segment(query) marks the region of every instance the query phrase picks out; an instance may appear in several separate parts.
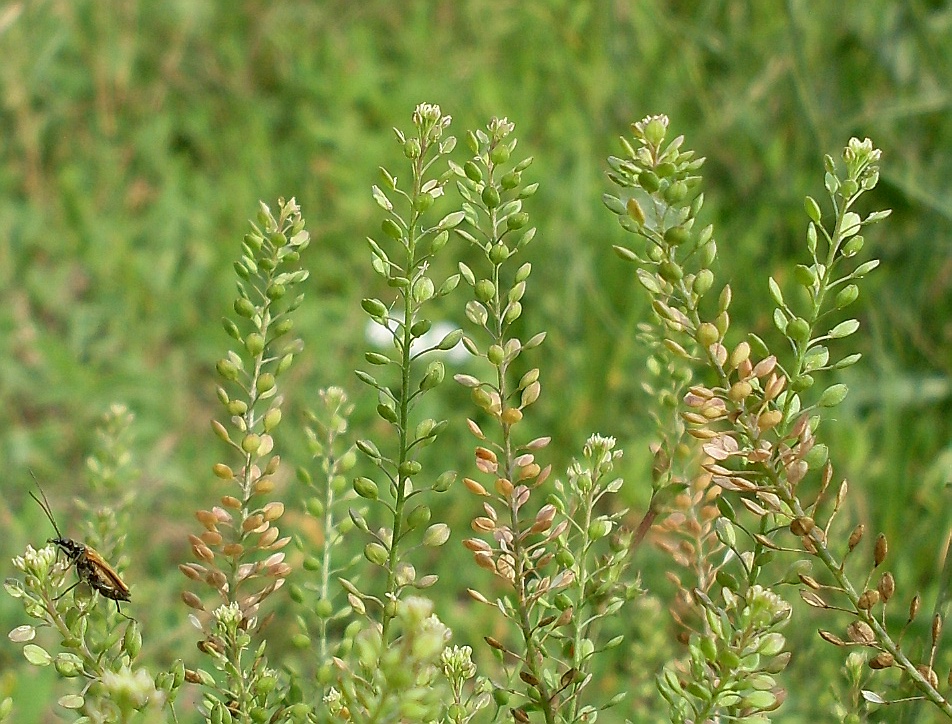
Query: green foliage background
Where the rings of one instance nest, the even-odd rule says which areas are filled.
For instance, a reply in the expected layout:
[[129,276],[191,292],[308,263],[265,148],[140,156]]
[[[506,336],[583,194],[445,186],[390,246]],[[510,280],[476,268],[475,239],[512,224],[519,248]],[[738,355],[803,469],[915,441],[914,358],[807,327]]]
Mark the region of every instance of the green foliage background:
[[[193,509],[208,504],[217,443],[207,428],[214,409],[214,363],[226,345],[219,321],[232,296],[232,261],[257,200],[296,195],[315,239],[305,262],[312,272],[298,326],[307,348],[286,390],[298,414],[313,401],[318,385],[343,384],[359,402],[355,425],[373,422],[373,400],[352,377],[366,343],[361,297],[388,295],[371,272],[365,240],[380,222],[369,192],[379,165],[400,169],[401,152],[391,133],[421,100],[441,104],[457,136],[499,114],[516,121],[521,154],[537,158],[529,172],[542,186],[527,207],[540,231],[530,250],[535,270],[525,303],[524,329],[550,334],[533,361],[542,368],[543,394],[532,425],[555,438],[558,471],[591,432],[616,435],[627,452],[626,504],[644,504],[651,424],[641,383],[646,355],[633,334],[647,308],[631,270],[609,251],[623,236],[603,206],[605,160],[631,121],[662,112],[706,161],[706,214],[719,239],[721,279],[734,285],[733,328],[772,333],[765,277],[787,278],[804,243],[803,195],[822,197],[822,155],[840,150],[850,136],[869,136],[883,151],[883,179],[869,207],[896,209],[869,239],[883,266],[868,281],[855,312],[864,325],[856,340],[865,361],[845,375],[852,397],[826,431],[839,474],[851,480],[853,516],[889,536],[900,596],[934,593],[950,523],[945,489],[952,465],[952,10],[944,2],[776,3],[545,0],[145,2],[46,0],[0,5],[0,338],[0,468],[7,474],[0,509],[0,560],[46,538],[44,523],[27,498],[32,468],[60,505],[61,526],[75,533],[68,498],[82,494],[82,468],[97,417],[113,400],[127,403],[137,415],[137,453],[145,477],[137,494],[129,573],[140,618],[160,660],[187,653],[175,564],[185,559]],[[815,625],[803,623],[800,662],[794,659],[784,721],[798,721],[828,707],[838,656],[815,642]],[[437,468],[469,469],[468,396],[446,383],[431,415],[452,420]],[[656,663],[675,650],[654,632],[603,685],[647,693]],[[461,640],[476,640],[491,623],[458,609],[453,569],[468,566],[462,551],[447,557],[443,607]],[[12,667],[20,653],[7,645],[0,650],[0,694],[49,699],[47,678],[18,681]],[[461,493],[443,514],[462,537],[470,500]],[[644,551],[636,564],[650,581],[660,581],[666,558]],[[306,464],[301,433],[286,426],[285,460]],[[6,631],[18,623],[16,606],[3,598],[0,613]],[[444,312],[451,323],[465,322],[452,297]],[[289,478],[285,496],[292,508],[300,496]],[[818,659],[830,661],[827,676],[816,676]]]

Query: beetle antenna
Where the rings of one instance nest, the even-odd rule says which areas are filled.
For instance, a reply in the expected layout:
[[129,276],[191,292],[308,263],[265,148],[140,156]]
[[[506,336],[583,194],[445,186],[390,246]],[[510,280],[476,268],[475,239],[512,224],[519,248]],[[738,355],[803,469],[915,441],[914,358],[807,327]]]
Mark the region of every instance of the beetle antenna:
[[34,499],[44,512],[53,526],[58,538],[62,538],[63,537],[57,525],[51,510],[51,508],[47,498],[35,475],[31,470],[30,472],[39,491],[42,497],[42,501],[30,490],[30,496]]

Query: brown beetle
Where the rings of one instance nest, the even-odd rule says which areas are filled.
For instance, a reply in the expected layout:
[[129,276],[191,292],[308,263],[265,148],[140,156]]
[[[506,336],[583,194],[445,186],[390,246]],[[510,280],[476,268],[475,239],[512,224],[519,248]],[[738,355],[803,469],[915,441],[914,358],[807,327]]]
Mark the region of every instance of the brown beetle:
[[42,502],[31,490],[30,494],[47,516],[55,530],[57,537],[48,540],[64,553],[69,563],[74,566],[79,580],[58,596],[57,600],[74,588],[80,583],[84,582],[105,597],[116,602],[117,612],[122,613],[119,607],[119,601],[130,601],[130,592],[128,587],[121,579],[119,575],[103,557],[91,547],[62,536],[52,513],[51,508],[43,490],[35,480],[42,497]]

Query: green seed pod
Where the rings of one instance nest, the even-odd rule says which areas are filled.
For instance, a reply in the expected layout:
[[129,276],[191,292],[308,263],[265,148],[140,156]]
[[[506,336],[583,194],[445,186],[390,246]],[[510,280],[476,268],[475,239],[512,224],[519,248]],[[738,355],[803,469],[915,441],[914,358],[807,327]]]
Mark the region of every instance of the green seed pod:
[[813,267],[809,267],[802,264],[795,265],[794,276],[797,282],[804,288],[811,288],[816,282],[816,273]]
[[655,169],[656,174],[661,178],[667,178],[673,175],[676,171],[676,167],[673,163],[666,161],[657,165]]
[[380,301],[376,299],[367,298],[362,300],[361,305],[365,312],[372,317],[377,318],[384,318],[387,314],[387,307]]
[[426,211],[433,205],[434,199],[432,195],[428,193],[423,193],[415,198],[413,204],[415,210],[420,213],[424,213]]
[[256,382],[256,389],[259,394],[267,392],[274,388],[276,383],[274,374],[265,372],[259,376]]
[[401,478],[407,478],[412,477],[420,473],[422,469],[422,465],[418,461],[412,460],[407,460],[400,464],[398,468],[398,472]]
[[235,312],[240,316],[246,318],[250,318],[254,316],[256,312],[256,309],[253,303],[248,299],[241,297],[235,301],[234,306]]
[[431,362],[423,378],[420,383],[420,389],[424,391],[432,389],[442,383],[445,375],[445,370],[441,361],[438,360]]
[[410,529],[414,529],[427,524],[431,517],[431,512],[428,506],[424,505],[420,505],[412,510],[407,517],[407,523]]
[[807,373],[799,376],[792,381],[791,388],[794,392],[801,392],[811,387],[815,381],[813,377]]
[[687,184],[683,181],[676,181],[667,188],[663,194],[665,201],[672,205],[678,204],[685,199],[689,190]]
[[435,292],[435,287],[433,282],[429,277],[421,276],[414,282],[412,290],[412,299],[419,304],[427,301],[432,298]]
[[664,236],[665,241],[672,246],[678,246],[682,244],[690,238],[690,233],[688,229],[683,226],[677,226],[668,229],[665,231]]
[[853,303],[859,297],[859,290],[858,286],[854,284],[849,284],[839,291],[835,298],[834,304],[837,309],[841,309]]
[[510,156],[510,149],[506,144],[502,143],[494,147],[490,152],[490,158],[491,162],[497,165],[502,164],[509,160]]
[[235,261],[233,265],[236,275],[240,278],[246,280],[250,278],[250,272],[248,268],[243,264],[239,261]]
[[842,255],[849,258],[854,256],[860,252],[864,245],[864,238],[858,235],[853,237],[842,246]]
[[478,183],[482,181],[483,177],[482,171],[476,163],[471,160],[464,163],[463,169],[466,176],[471,180]]
[[666,124],[659,118],[654,116],[645,127],[644,132],[645,140],[650,144],[656,146],[660,144],[664,139],[666,131]]
[[[71,678],[79,676],[83,674],[83,667],[81,659],[74,654],[68,653],[62,653],[57,655],[54,661],[54,667],[57,673],[66,678]],[[140,649],[141,647],[141,639],[140,641]]]
[[653,172],[649,170],[643,170],[638,177],[638,183],[643,189],[649,193],[655,193],[660,187],[660,181],[657,175]]
[[481,193],[481,199],[488,209],[494,209],[500,205],[500,198],[499,193],[495,187],[491,186],[486,186]]
[[252,356],[256,356],[263,351],[265,344],[264,337],[258,333],[250,333],[245,340],[245,345],[246,349]]
[[226,408],[231,415],[236,416],[244,415],[248,409],[248,405],[244,400],[231,400],[226,406]]
[[248,232],[243,238],[244,243],[254,252],[260,251],[263,243],[263,238],[260,234]]
[[792,320],[787,324],[786,333],[789,338],[802,345],[809,337],[810,331],[809,323],[804,319],[797,317]]
[[474,402],[479,408],[485,411],[489,411],[492,407],[493,402],[490,393],[481,387],[473,388],[471,395]]
[[661,278],[670,283],[676,282],[683,278],[683,268],[678,264],[669,260],[665,260],[659,266],[658,272]]
[[436,492],[446,492],[450,487],[457,477],[457,473],[454,471],[446,471],[440,475],[434,483],[432,489]]
[[388,558],[388,553],[385,547],[378,543],[374,542],[366,545],[364,549],[364,556],[370,562],[382,567],[386,565]]
[[357,477],[353,482],[353,488],[360,497],[370,500],[377,500],[379,495],[378,487],[375,482],[365,477]]
[[627,200],[625,207],[628,215],[639,227],[644,225],[646,218],[644,212],[637,199],[632,197]]
[[716,326],[708,322],[700,324],[696,334],[696,338],[699,344],[706,348],[718,341],[720,338],[720,334],[718,331]]
[[505,261],[510,255],[510,251],[504,242],[500,242],[495,244],[490,251],[489,258],[492,263],[498,265]]
[[612,528],[612,521],[603,518],[601,518],[592,522],[588,529],[588,536],[590,540],[597,540],[603,538],[611,532]]
[[506,190],[511,190],[518,187],[521,181],[521,172],[511,172],[504,175],[500,180],[501,187]]
[[702,269],[697,274],[692,285],[692,288],[695,294],[702,297],[712,287],[714,280],[714,273],[709,269]]
[[422,154],[422,150],[419,139],[414,138],[410,138],[405,141],[403,149],[404,154],[407,158],[412,160],[418,158]]
[[278,408],[271,408],[265,415],[263,422],[263,428],[265,432],[270,432],[278,426],[282,418],[282,411]]
[[241,447],[244,452],[253,455],[257,452],[261,445],[261,439],[259,435],[253,433],[249,433],[241,440]]
[[395,409],[389,404],[381,403],[377,405],[376,410],[377,414],[384,420],[392,424],[396,423],[398,419]]
[[431,249],[433,253],[440,251],[445,246],[449,239],[449,231],[443,230],[436,235],[431,243]]
[[529,215],[525,212],[519,212],[508,217],[507,222],[507,228],[510,230],[517,230],[524,227],[529,222]]
[[381,229],[385,235],[395,240],[399,240],[402,236],[402,231],[398,224],[390,218],[385,218],[381,223]]
[[222,359],[216,364],[216,368],[219,374],[225,379],[231,381],[237,380],[240,370],[231,360],[226,359]]
[[477,282],[475,289],[475,295],[478,300],[484,303],[487,302],[493,298],[495,293],[495,287],[492,281],[488,279],[482,279]]

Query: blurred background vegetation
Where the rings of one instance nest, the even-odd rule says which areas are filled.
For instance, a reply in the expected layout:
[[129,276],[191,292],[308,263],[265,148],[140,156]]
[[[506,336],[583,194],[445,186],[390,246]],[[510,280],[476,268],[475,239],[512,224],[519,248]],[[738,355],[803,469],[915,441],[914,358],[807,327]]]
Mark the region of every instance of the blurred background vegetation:
[[[557,472],[592,431],[616,436],[627,451],[624,502],[638,512],[647,498],[647,446],[655,435],[641,386],[646,354],[634,334],[647,309],[632,269],[611,254],[611,244],[627,241],[603,206],[605,160],[633,120],[662,112],[706,161],[704,218],[715,225],[720,252],[719,279],[734,285],[733,328],[772,335],[766,275],[784,282],[803,255],[805,193],[822,199],[822,155],[838,153],[850,136],[869,137],[883,150],[883,180],[864,210],[891,206],[895,214],[868,236],[867,253],[883,259],[852,310],[864,325],[853,342],[865,361],[841,376],[853,393],[825,430],[839,474],[850,479],[852,516],[889,536],[900,596],[935,593],[950,524],[947,493],[952,453],[952,7],[940,1],[840,3],[629,0],[227,1],[24,0],[0,3],[0,303],[0,463],[6,478],[0,503],[0,561],[46,539],[46,524],[28,498],[30,468],[45,483],[67,534],[78,534],[70,500],[83,494],[83,462],[94,444],[94,425],[111,402],[122,401],[136,414],[134,449],[144,475],[136,496],[128,575],[136,610],[159,663],[194,651],[177,595],[193,509],[210,504],[211,466],[223,453],[207,424],[217,411],[214,365],[229,343],[219,322],[234,293],[231,263],[258,199],[297,196],[315,241],[304,261],[311,271],[307,301],[296,318],[307,349],[284,386],[291,405],[279,444],[292,465],[308,463],[298,422],[322,385],[343,384],[358,404],[354,426],[374,425],[373,399],[352,375],[368,345],[360,298],[388,295],[370,269],[365,237],[377,233],[380,218],[369,192],[381,164],[406,177],[391,126],[405,127],[417,102],[440,103],[457,136],[499,114],[515,121],[522,155],[537,159],[527,173],[542,186],[527,208],[540,232],[528,251],[535,269],[523,307],[526,335],[546,329],[549,339],[531,360],[542,368],[543,394],[530,423],[535,434],[551,434]],[[825,720],[839,684],[840,653],[817,641],[815,629],[832,621],[800,618],[783,721]],[[663,585],[635,617],[645,628],[602,681],[601,690],[631,689],[628,716],[649,721],[656,664],[677,651],[666,632]],[[446,383],[427,414],[452,420],[434,468],[469,470],[472,445],[462,422],[471,409],[466,393]],[[459,604],[461,547],[450,545],[438,607],[463,641],[476,641],[493,623]],[[0,648],[0,696],[12,691],[23,704],[18,721],[33,722],[53,688],[52,677],[17,678],[18,646]],[[450,492],[442,516],[463,537],[472,499]],[[671,562],[646,548],[633,564],[654,582]],[[1,598],[4,632],[23,621],[15,601]],[[445,300],[445,322],[464,324],[461,294]],[[284,495],[293,510],[301,495],[288,475]],[[444,269],[472,254],[460,243]]]

